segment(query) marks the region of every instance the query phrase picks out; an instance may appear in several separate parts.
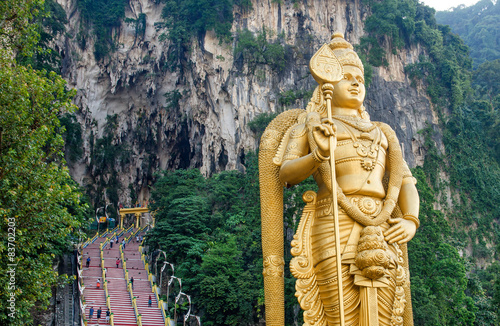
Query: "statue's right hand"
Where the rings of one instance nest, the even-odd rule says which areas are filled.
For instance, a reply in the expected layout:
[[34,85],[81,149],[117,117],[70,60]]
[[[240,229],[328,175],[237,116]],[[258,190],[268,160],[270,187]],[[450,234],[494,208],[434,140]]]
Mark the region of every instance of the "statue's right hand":
[[314,140],[318,147],[319,153],[327,158],[330,154],[330,143],[329,139],[332,135],[334,137],[336,133],[336,127],[332,119],[325,118],[321,120],[321,124],[316,124],[312,126],[312,133]]

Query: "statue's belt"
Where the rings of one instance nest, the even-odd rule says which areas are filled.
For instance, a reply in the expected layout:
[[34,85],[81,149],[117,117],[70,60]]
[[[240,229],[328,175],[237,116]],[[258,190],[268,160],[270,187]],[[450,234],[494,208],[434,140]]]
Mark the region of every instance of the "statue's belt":
[[[376,197],[359,195],[347,195],[347,197],[353,205],[357,206],[366,216],[372,217],[376,217],[381,211],[383,206],[384,200]],[[316,204],[316,217],[328,216],[333,215],[333,210],[332,199],[330,196],[325,198],[318,200]],[[339,213],[346,213],[339,205],[338,207]]]
[[[342,264],[350,265],[350,274],[354,276],[355,285],[367,287],[385,287],[392,286],[388,277],[382,277],[376,280],[372,280],[361,275],[361,271],[357,267],[355,263],[355,259],[357,251],[358,243],[363,226],[360,224],[354,221],[349,237],[345,245],[341,245],[342,259]],[[352,204],[358,206],[359,209],[368,216],[377,216],[383,208],[383,200],[375,197],[358,195],[350,195],[347,196]],[[315,214],[315,218],[331,217],[333,214],[332,198],[327,197],[317,200]],[[323,260],[336,255],[334,248],[323,252],[317,256],[317,259]],[[339,214],[346,215],[345,211],[338,206]]]

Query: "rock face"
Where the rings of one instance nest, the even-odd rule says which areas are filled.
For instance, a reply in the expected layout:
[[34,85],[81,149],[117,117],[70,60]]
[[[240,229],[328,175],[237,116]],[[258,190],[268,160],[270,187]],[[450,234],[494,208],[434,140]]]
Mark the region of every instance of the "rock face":
[[[282,93],[288,91],[310,91],[317,85],[309,72],[308,65],[310,57],[336,31],[343,32],[348,41],[356,45],[363,35],[363,21],[369,13],[359,0],[340,0],[332,1],[316,0],[300,1],[294,5],[292,1],[252,0],[253,10],[246,12],[234,7],[233,44],[221,44],[213,32],[207,32],[203,39],[193,40],[186,65],[175,71],[164,69],[166,57],[170,44],[168,40],[160,41],[158,37],[168,29],[154,24],[162,21],[161,14],[164,4],[151,0],[130,0],[126,10],[126,18],[137,19],[141,13],[146,16],[146,28],[143,35],[137,35],[134,26],[124,23],[114,31],[119,47],[111,56],[98,63],[94,58],[92,41],[82,50],[77,44],[75,36],[80,28],[80,15],[75,0],[57,0],[66,11],[69,20],[66,36],[57,42],[63,56],[63,76],[72,88],[78,89],[75,104],[81,108],[77,115],[84,134],[84,156],[77,162],[70,162],[71,173],[81,185],[95,184],[97,179],[117,182],[119,202],[129,204],[134,191],[140,200],[148,197],[148,187],[154,179],[153,172],[158,170],[197,167],[206,175],[223,170],[243,168],[246,152],[256,149],[258,142],[247,124],[260,113],[277,112],[284,109],[279,100]],[[434,119],[430,104],[423,91],[412,86],[404,73],[404,66],[417,60],[420,49],[414,48],[388,57],[389,67],[375,69],[373,81],[368,89],[365,105],[373,120],[385,121],[395,129],[404,148],[406,158],[411,167],[421,162],[423,157],[421,136],[416,133]],[[252,71],[234,52],[238,31],[245,28],[257,34],[264,26],[274,40],[279,36],[284,40],[287,62],[284,71],[277,73],[266,65],[259,65]],[[112,156],[111,169],[103,169],[96,158],[97,143],[109,135],[112,145],[127,155]],[[114,128],[105,129],[107,118],[116,114]],[[305,107],[308,99],[296,100],[295,107]]]

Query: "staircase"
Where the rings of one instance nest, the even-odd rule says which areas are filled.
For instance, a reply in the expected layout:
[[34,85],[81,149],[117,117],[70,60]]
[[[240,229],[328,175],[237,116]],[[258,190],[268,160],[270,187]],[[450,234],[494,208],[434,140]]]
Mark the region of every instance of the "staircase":
[[[109,325],[106,321],[106,296],[102,277],[100,243],[103,242],[103,258],[106,275],[107,288],[112,316],[112,325],[119,326],[164,326],[166,323],[157,301],[139,252],[139,244],[132,235],[135,231],[132,229],[127,233],[120,236],[120,244],[122,239],[131,238],[123,252],[123,256],[128,274],[123,268],[123,263],[119,245],[115,242],[112,248],[105,237],[99,237],[82,250],[82,280],[85,286],[83,293],[85,301],[85,318],[87,326],[102,325]],[[132,291],[137,309],[136,313],[131,295],[127,288],[127,274],[129,279],[134,277],[134,286]],[[89,321],[89,314],[90,307],[94,308],[93,318]],[[102,311],[101,318],[97,321],[97,311],[100,306]],[[92,258],[89,268],[85,267],[87,258]],[[97,278],[102,282],[99,290],[96,285]],[[120,263],[117,269],[116,258],[120,258]],[[149,297],[151,297],[151,307],[148,306]]]
[[[83,249],[82,255],[83,269],[82,276],[85,287],[83,291],[86,304],[85,311],[85,317],[88,319],[87,326],[96,325],[109,325],[105,320],[106,311],[107,309],[105,295],[103,287],[102,272],[100,265],[100,254],[99,243],[105,241],[105,238],[98,238],[95,242]],[[94,309],[93,319],[89,320],[89,311],[92,306]],[[101,318],[98,323],[97,316],[97,311],[100,307],[102,311]],[[91,259],[90,266],[86,268],[86,261],[89,256]],[[97,287],[97,279],[100,279],[101,282],[99,290]]]
[[115,243],[112,248],[108,243],[103,250],[104,266],[107,270],[106,280],[108,281],[108,294],[110,297],[110,303],[114,317],[114,325],[127,326],[137,325],[137,321],[131,299],[126,287],[125,276],[121,261],[117,268],[116,263],[116,259],[120,257],[119,245]]
[[[141,316],[142,325],[146,326],[156,326],[165,325],[161,310],[159,308],[149,280],[147,272],[141,259],[141,254],[139,251],[139,244],[134,237],[126,246],[124,252],[129,278],[134,278],[133,294],[136,298],[136,303],[138,308],[138,312]],[[151,307],[148,306],[149,297],[151,297],[152,302]]]

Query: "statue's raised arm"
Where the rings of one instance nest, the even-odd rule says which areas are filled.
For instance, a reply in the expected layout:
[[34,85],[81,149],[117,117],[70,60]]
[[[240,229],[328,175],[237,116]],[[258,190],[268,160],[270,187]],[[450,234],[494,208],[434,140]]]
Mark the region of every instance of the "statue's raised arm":
[[262,241],[264,260],[264,278],[267,325],[284,325],[283,254],[283,187],[298,184],[312,174],[318,185],[318,191],[304,194],[306,204],[292,247],[291,272],[297,278],[296,295],[304,312],[304,325],[359,325],[363,326],[392,325],[413,325],[406,244],[413,237],[418,226],[419,199],[414,180],[404,160],[394,131],[387,124],[371,121],[363,105],[365,94],[363,65],[351,45],[337,32],[329,44],[322,47],[313,57],[310,68],[319,85],[305,110],[287,110],[272,121],[262,136],[259,159],[262,219]]

